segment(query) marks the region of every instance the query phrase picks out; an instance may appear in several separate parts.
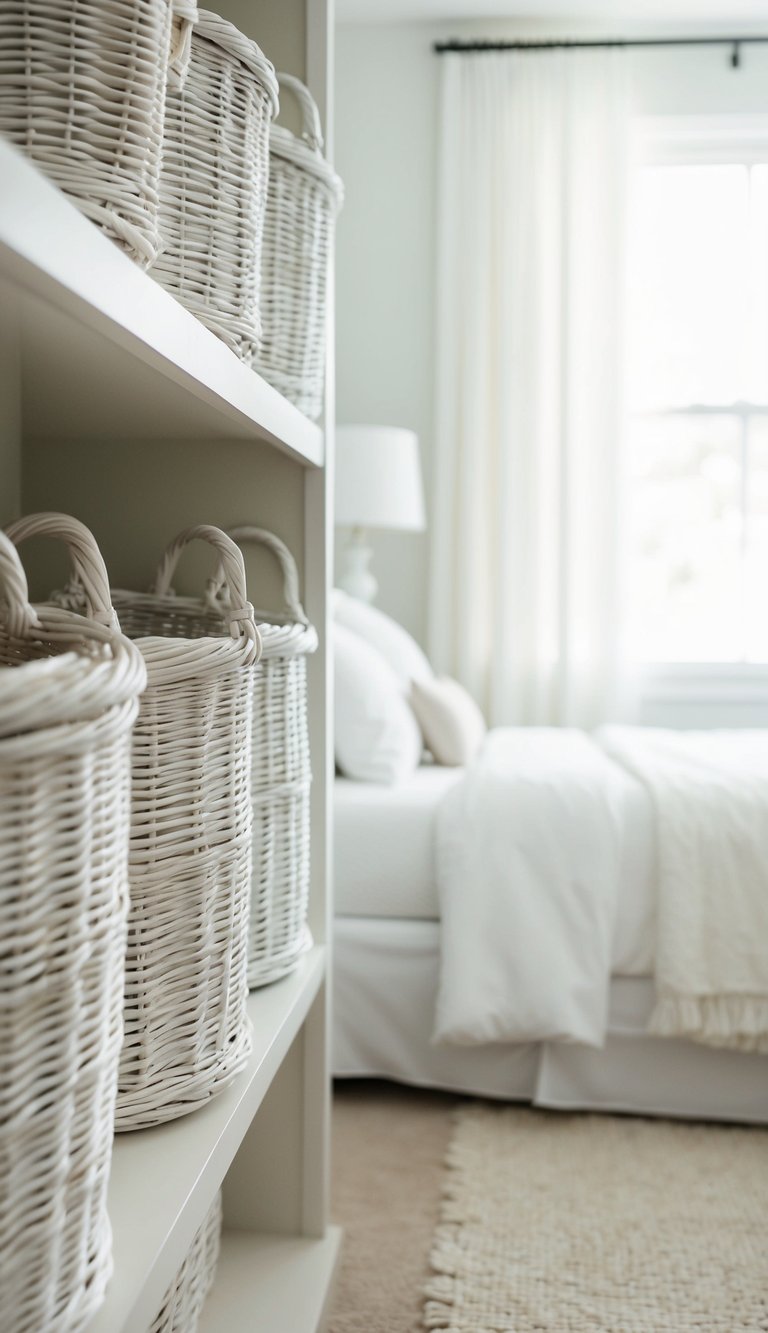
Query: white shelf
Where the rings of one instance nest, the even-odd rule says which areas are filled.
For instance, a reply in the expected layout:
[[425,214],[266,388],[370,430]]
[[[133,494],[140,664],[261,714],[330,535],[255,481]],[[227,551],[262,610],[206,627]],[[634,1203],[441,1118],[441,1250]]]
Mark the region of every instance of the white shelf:
[[122,252],[22,155],[0,139],[0,298],[4,325],[17,318],[22,352],[22,412],[26,436],[109,440],[162,439],[265,440],[307,465],[323,465],[323,432],[254,372]]
[[[224,525],[241,519],[244,508],[280,533],[300,558],[307,611],[320,629],[325,625],[329,579],[332,479],[326,472],[324,430],[333,435],[333,302],[330,284],[326,402],[322,427],[309,420],[241,360],[103,234],[32,163],[0,137],[0,497],[6,521],[38,507],[81,513],[108,546],[110,565],[141,579],[157,536],[209,516]],[[146,1333],[220,1185],[225,1184],[225,1234],[220,1272],[202,1326],[209,1333],[316,1333],[326,1311],[339,1245],[339,1232],[327,1229],[329,1114],[327,940],[329,920],[328,798],[330,684],[325,642],[308,666],[308,711],[314,773],[309,921],[318,944],[290,977],[253,994],[248,1001],[255,1045],[247,1067],[228,1090],[188,1117],[116,1139],[109,1191],[114,1268],[105,1302],[86,1333]],[[332,120],[330,77],[333,31],[331,0],[222,0],[222,13],[311,86],[327,128]]]
[[89,1333],[145,1333],[160,1305],[167,1287],[177,1272],[259,1106],[321,986],[325,968],[325,948],[316,946],[289,977],[250,995],[248,1007],[254,1031],[253,1051],[247,1068],[227,1091],[193,1114],[153,1129],[116,1136],[109,1190],[109,1212],[113,1230],[114,1270],[105,1304],[89,1327]]
[[332,1226],[321,1240],[265,1235],[243,1231],[225,1231],[215,1284],[206,1302],[197,1333],[316,1333],[328,1311],[340,1246],[341,1232]]

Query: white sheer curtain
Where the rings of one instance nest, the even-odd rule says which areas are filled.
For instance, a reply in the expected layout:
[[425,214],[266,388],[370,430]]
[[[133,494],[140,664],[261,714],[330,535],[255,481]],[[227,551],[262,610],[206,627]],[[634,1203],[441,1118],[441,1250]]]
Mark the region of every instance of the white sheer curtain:
[[592,725],[618,713],[621,624],[621,531],[622,304],[629,119],[625,53],[573,51],[442,56],[442,134],[438,207],[437,415],[434,454],[435,498],[430,576],[430,647],[436,666],[460,679],[475,694],[491,722]]

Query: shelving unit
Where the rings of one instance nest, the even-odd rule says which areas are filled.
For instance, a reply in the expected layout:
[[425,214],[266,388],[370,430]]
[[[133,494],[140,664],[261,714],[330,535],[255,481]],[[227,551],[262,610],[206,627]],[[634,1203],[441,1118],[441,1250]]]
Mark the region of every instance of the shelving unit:
[[137,440],[170,433],[198,440],[262,439],[300,462],[320,466],[323,461],[323,432],[236,357],[226,346],[104,236],[16,150],[0,140],[0,177],[3,181],[3,206],[0,215],[0,280],[26,365],[35,369],[22,380],[22,411],[26,431],[35,437],[72,433],[83,439]]
[[[317,946],[288,979],[250,997],[249,1012],[254,1028],[254,1048],[247,1069],[228,1090],[191,1115],[148,1131],[120,1135],[116,1140],[110,1184],[109,1204],[113,1233],[115,1273],[105,1304],[92,1324],[92,1333],[144,1333],[179,1267],[263,1100],[321,991],[325,966],[325,949]],[[260,1247],[253,1246],[253,1259]]]
[[[106,1301],[88,1333],[145,1333],[218,1188],[223,1185],[225,1226],[219,1274],[203,1318],[203,1333],[315,1333],[325,1317],[339,1245],[339,1233],[328,1225],[329,1064],[328,1055],[329,792],[331,775],[326,610],[331,561],[328,494],[332,479],[333,359],[329,357],[325,419],[311,423],[104,237],[23,157],[0,140],[0,523],[39,509],[59,509],[79,516],[96,534],[115,584],[147,585],[160,552],[178,529],[203,520],[227,527],[248,520],[278,532],[298,558],[306,610],[319,632],[321,650],[309,659],[310,737],[313,757],[312,856],[309,922],[315,946],[291,976],[250,995],[254,1048],[247,1068],[228,1090],[188,1117],[151,1130],[117,1136],[110,1187],[115,1270]],[[332,0],[219,0],[215,8],[258,42],[275,64],[308,81],[331,137]],[[278,582],[263,553],[245,551],[250,599],[258,606],[279,607]],[[34,596],[42,595],[61,578],[60,553],[30,544],[24,555]],[[205,567],[191,558],[178,578],[178,591],[199,591]]]

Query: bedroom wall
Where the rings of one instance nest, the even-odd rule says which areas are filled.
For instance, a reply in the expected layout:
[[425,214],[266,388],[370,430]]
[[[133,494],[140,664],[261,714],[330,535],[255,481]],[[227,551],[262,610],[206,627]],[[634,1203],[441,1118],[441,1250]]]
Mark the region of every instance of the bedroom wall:
[[[448,36],[581,35],[604,33],[609,25],[553,22],[547,23],[340,25],[337,30],[336,163],[346,185],[346,203],[339,221],[337,269],[337,366],[338,420],[405,425],[417,430],[420,438],[428,511],[439,450],[433,430],[435,215],[439,59],[432,54],[432,42]],[[635,53],[638,110],[645,114],[768,113],[768,48],[742,48],[742,69],[731,70],[728,51],[720,47]],[[372,535],[375,571],[380,582],[379,605],[403,623],[426,646],[429,535],[378,533]]]
[[[337,31],[336,163],[345,183],[345,205],[338,224],[337,265],[337,420],[406,426],[419,434],[428,506],[432,465],[432,404],[435,200],[434,157],[437,132],[435,62],[429,47],[431,28],[425,25],[343,26]],[[404,624],[423,644],[426,636],[426,594],[428,534],[372,533],[375,573],[381,585],[377,604]]]

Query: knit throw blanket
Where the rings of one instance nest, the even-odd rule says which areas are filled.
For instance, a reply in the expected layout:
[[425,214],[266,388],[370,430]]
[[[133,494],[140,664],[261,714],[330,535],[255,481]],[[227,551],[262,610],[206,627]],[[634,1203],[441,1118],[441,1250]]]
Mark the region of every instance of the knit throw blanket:
[[645,783],[655,806],[658,835],[658,913],[656,979],[657,1000],[651,1021],[651,1032],[742,1050],[768,1051],[768,732],[742,731],[679,732],[607,726],[594,735],[601,747]]

